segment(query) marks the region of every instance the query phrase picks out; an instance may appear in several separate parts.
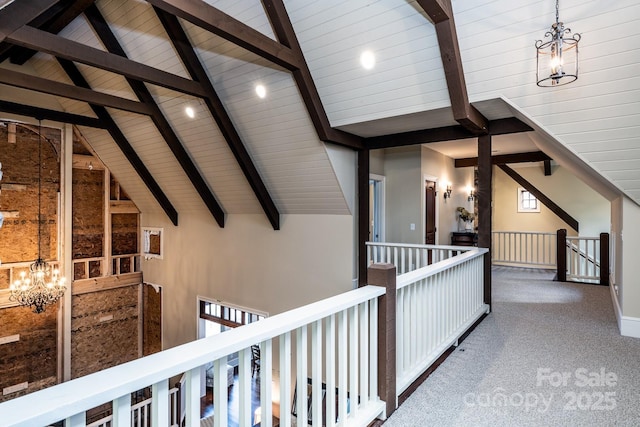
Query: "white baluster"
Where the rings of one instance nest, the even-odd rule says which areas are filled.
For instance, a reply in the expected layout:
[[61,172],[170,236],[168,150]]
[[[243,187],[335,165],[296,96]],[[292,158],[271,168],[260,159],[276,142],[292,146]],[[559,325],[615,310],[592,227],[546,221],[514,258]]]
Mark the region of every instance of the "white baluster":
[[303,426],[308,417],[307,394],[307,326],[302,327],[298,328],[296,338],[296,366],[297,364],[296,389],[296,415],[299,425]]
[[348,379],[348,317],[347,310],[342,310],[337,316],[338,350],[338,393],[339,391],[338,419],[344,423],[347,418],[348,393],[347,389],[348,385],[347,377]]
[[168,407],[169,400],[168,391],[168,380],[166,379],[152,385],[152,413],[151,415],[153,427],[165,427],[169,424],[168,415],[169,414]]
[[[251,348],[246,348],[238,351],[239,371],[239,397],[239,425],[244,426],[252,425],[251,400],[251,386],[252,380],[251,357]],[[225,371],[225,373],[225,379],[227,376]]]
[[336,402],[336,356],[336,334],[335,330],[336,324],[335,315],[331,315],[326,319],[325,330],[325,342],[326,376],[326,425],[329,427],[335,426],[336,416],[336,406],[334,402]]
[[113,412],[112,425],[114,427],[126,427],[130,426],[131,420],[131,396],[128,394],[112,401]]
[[359,395],[358,390],[358,321],[358,306],[349,308],[349,378],[350,408],[350,413],[352,416],[356,416],[358,409],[358,405],[357,396]]
[[260,343],[260,398],[262,415],[261,416],[261,426],[272,427],[273,418],[272,403],[272,367],[273,363],[272,346],[272,340],[268,340]]
[[227,355],[214,361],[214,369],[213,380],[214,388],[213,392],[214,396],[214,406],[215,410],[214,421],[214,427],[226,427],[228,424],[228,399],[227,370]]
[[289,427],[291,424],[291,346],[291,335],[289,331],[279,337],[280,357],[280,424],[285,427]]
[[369,335],[368,331],[369,321],[369,310],[368,303],[366,302],[359,305],[359,323],[360,329],[359,333],[360,341],[359,347],[360,361],[360,371],[359,375],[360,379],[360,403],[363,405],[367,405],[369,398],[368,394],[369,392],[369,385],[368,381],[369,377]]

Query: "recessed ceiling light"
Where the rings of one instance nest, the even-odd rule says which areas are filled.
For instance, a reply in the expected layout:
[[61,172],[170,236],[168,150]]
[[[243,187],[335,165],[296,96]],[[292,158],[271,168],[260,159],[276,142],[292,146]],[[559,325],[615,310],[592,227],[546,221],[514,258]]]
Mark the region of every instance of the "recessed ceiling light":
[[375,64],[375,56],[373,52],[369,50],[365,50],[360,56],[360,62],[363,68],[367,69],[365,70],[370,70],[374,68]]
[[258,97],[262,99],[266,97],[266,88],[262,84],[258,84],[257,86],[256,84],[255,90]]
[[186,107],[185,109],[185,113],[189,118],[193,119],[195,116],[195,112],[193,108],[191,107]]

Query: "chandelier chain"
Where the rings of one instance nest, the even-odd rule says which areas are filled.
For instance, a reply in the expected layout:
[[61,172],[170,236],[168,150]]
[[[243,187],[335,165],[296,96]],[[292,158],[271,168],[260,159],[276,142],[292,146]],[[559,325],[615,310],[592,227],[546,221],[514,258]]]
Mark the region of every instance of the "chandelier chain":
[[559,0],[556,0],[556,23],[559,23]]

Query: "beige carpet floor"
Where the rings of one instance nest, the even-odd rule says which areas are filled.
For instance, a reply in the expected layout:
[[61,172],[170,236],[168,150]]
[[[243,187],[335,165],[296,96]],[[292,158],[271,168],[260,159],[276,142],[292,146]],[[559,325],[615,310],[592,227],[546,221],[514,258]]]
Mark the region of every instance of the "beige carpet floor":
[[493,269],[493,311],[385,423],[385,427],[406,426],[640,426],[640,339],[623,337],[619,334],[608,287],[580,284],[553,282],[553,273],[536,270],[499,267]]

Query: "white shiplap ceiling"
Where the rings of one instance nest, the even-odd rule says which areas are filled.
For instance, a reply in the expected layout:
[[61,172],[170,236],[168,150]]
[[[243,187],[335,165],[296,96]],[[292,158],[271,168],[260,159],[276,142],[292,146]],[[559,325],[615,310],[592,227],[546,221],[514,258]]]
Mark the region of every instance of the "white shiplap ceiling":
[[[554,17],[553,5],[531,0],[484,0],[476,2],[453,0],[453,7],[470,102],[490,120],[514,116],[517,111],[545,132],[545,144],[537,144],[542,138],[525,135],[509,138],[502,148],[502,137],[494,139],[494,148],[503,153],[528,151],[557,144],[638,201],[640,197],[640,125],[640,5],[634,0],[607,2],[568,0],[562,3],[562,19],[583,34],[580,78],[575,84],[551,90],[536,87],[534,41],[543,36]],[[285,5],[331,125],[365,137],[454,125],[434,27],[414,0],[324,0],[320,2],[285,0]],[[190,23],[180,20],[280,213],[348,214],[349,208],[324,145],[318,138],[291,73]],[[261,213],[261,208],[217,126],[201,100],[150,84],[146,85],[226,213]],[[129,58],[184,77],[189,77],[149,4],[136,0],[101,0],[95,1]],[[110,110],[118,125],[179,212],[206,208],[149,118],[134,114]],[[106,132],[82,127],[83,134],[142,210],[159,209],[150,193]],[[275,37],[260,0],[220,1],[207,2],[271,38]],[[80,70],[95,90],[131,99],[137,99],[122,76],[80,64]],[[60,33],[65,38],[104,49],[82,15]],[[41,77],[71,83],[52,57],[39,53],[29,63]],[[474,141],[457,144],[443,143],[428,145],[452,157],[467,157]],[[94,117],[85,103],[58,98],[61,110]],[[367,72],[357,61],[364,48],[376,53],[376,68]],[[268,94],[265,100],[258,99],[253,90],[257,83],[265,84]],[[184,106],[193,106],[197,115],[192,121],[183,114]]]

